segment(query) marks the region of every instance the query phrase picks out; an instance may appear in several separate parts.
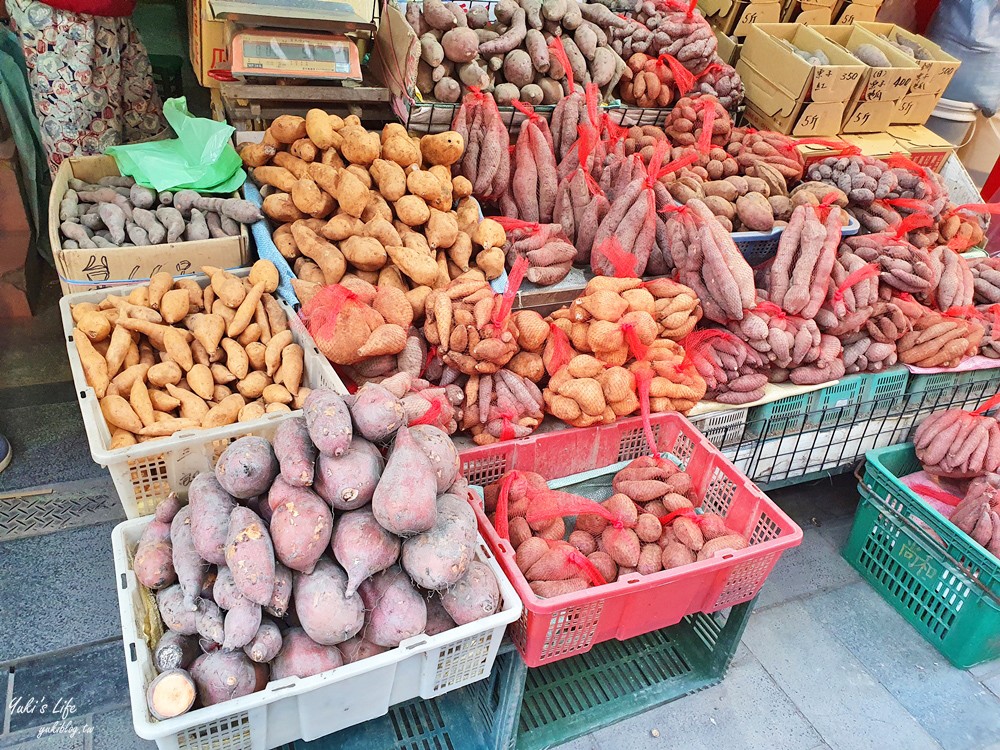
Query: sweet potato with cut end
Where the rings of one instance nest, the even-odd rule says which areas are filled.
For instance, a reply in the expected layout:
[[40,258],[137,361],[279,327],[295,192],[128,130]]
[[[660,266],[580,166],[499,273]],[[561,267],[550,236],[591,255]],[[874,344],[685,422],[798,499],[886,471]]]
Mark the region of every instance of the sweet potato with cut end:
[[275,582],[275,561],[273,545],[261,517],[248,508],[237,506],[231,513],[225,552],[226,564],[231,571],[239,591],[249,600],[261,605],[270,604]]
[[347,405],[339,394],[329,390],[314,389],[307,397],[303,405],[303,410],[310,438],[321,454],[332,456],[341,456],[351,444],[352,432],[351,415]]
[[186,607],[184,603],[184,594],[179,584],[174,584],[157,592],[156,596],[159,613],[166,627],[182,635],[196,635],[198,632],[195,609]]
[[236,504],[233,498],[222,487],[214,473],[202,472],[195,477],[189,488],[188,497],[191,510],[191,528],[195,549],[202,558],[211,564],[220,565],[225,564],[225,545],[228,532],[230,515]]
[[486,564],[474,560],[470,564],[465,576],[454,585],[441,594],[442,605],[458,626],[478,620],[496,613],[501,606],[499,585],[492,571]]
[[354,437],[350,442],[350,448],[339,457],[321,453],[317,459],[313,490],[336,510],[353,510],[370,503],[382,475],[384,462],[382,456],[374,445],[360,437]]
[[272,442],[275,455],[279,463],[281,477],[291,485],[306,487],[313,485],[315,463],[318,453],[310,438],[304,416],[282,421],[276,429]]
[[286,566],[294,571],[311,573],[317,561],[325,551],[330,541],[333,524],[333,517],[327,504],[317,495],[307,488],[290,486],[286,498],[276,505],[271,505],[273,512],[269,526],[270,533],[276,557]]
[[331,547],[335,558],[347,572],[348,580],[346,591],[347,596],[353,596],[362,582],[369,577],[394,565],[399,557],[401,545],[400,539],[387,531],[378,524],[373,513],[366,508],[346,512],[339,515],[335,522],[331,541]]
[[181,715],[193,707],[197,693],[196,685],[191,676],[184,669],[171,669],[158,674],[149,685],[146,693],[147,705],[152,716],[159,720],[165,720]]
[[352,663],[386,652],[389,648],[378,645],[360,636],[356,636],[337,646],[341,652],[346,664]]
[[280,628],[272,619],[263,618],[254,636],[243,646],[243,650],[250,659],[256,663],[269,663],[275,658],[282,648],[283,640]]
[[373,496],[372,509],[377,520],[386,529],[399,536],[407,536],[429,530],[434,525],[436,516],[437,479],[430,461],[417,445],[406,427],[402,427],[397,431],[396,440],[381,478]]
[[155,667],[162,672],[174,669],[186,669],[201,652],[199,647],[197,638],[188,635],[184,635],[172,630],[166,630],[156,644],[153,659]]
[[324,645],[336,645],[356,635],[364,625],[364,606],[358,597],[348,596],[346,592],[348,581],[346,573],[335,563],[325,557],[319,559],[312,573],[294,572],[293,593],[296,613],[302,627],[313,640]]
[[407,576],[397,565],[373,576],[362,583],[358,590],[367,612],[365,637],[376,644],[392,648],[397,646],[404,640],[424,632],[427,617],[425,599],[413,586]]
[[455,444],[449,435],[439,428],[432,425],[417,425],[409,428],[410,435],[424,454],[430,461],[436,477],[438,492],[444,492],[453,484],[460,474],[460,460]]
[[316,642],[301,628],[293,627],[284,632],[281,649],[271,662],[271,680],[277,681],[294,676],[302,678],[335,669],[344,663],[343,657],[339,649],[334,645],[324,645]]
[[248,499],[265,493],[279,472],[279,466],[270,443],[264,437],[246,436],[238,439],[228,446],[219,459],[215,468],[215,475],[223,489],[235,498]]
[[465,573],[473,558],[477,534],[477,527],[475,514],[468,502],[462,498],[446,494],[437,499],[437,518],[434,525],[430,530],[407,539],[402,548],[401,562],[404,569],[418,586],[432,590],[440,590],[455,584]]
[[355,428],[359,434],[369,441],[383,441],[390,437],[402,426],[406,424],[406,415],[402,402],[384,387],[374,382],[368,382],[361,386],[356,393],[346,399],[348,403]]
[[197,686],[199,703],[204,706],[210,706],[250,694],[257,689],[257,681],[253,664],[242,651],[227,652],[221,649],[204,655],[192,665],[190,673]]
[[439,594],[432,594],[426,598],[427,618],[426,628],[424,632],[428,635],[436,635],[456,627],[455,622],[444,608]]
[[184,605],[190,609],[194,609],[210,565],[200,557],[195,548],[191,526],[191,508],[187,505],[175,514],[170,527],[170,538],[172,550],[173,565],[180,586],[184,594]]

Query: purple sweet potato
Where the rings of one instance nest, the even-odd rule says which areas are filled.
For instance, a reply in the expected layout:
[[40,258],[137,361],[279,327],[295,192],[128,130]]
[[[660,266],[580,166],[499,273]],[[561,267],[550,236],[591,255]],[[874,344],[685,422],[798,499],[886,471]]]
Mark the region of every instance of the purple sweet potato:
[[437,492],[444,493],[451,487],[459,476],[461,466],[458,452],[453,441],[449,435],[439,428],[432,425],[417,425],[409,428],[410,435],[424,454],[430,461],[437,480]]
[[234,499],[219,483],[215,474],[211,472],[202,472],[195,477],[189,488],[189,506],[191,510],[191,528],[195,550],[207,562],[218,565],[225,563],[225,544],[228,532],[230,514],[236,504]]
[[279,472],[279,465],[269,442],[264,437],[246,436],[238,439],[228,446],[219,458],[215,468],[215,473],[220,485],[233,497],[244,500],[248,500],[266,492]]
[[427,618],[427,623],[424,632],[428,635],[436,635],[456,627],[456,623],[444,608],[439,594],[434,593],[426,598]]
[[475,513],[467,501],[453,495],[442,495],[437,501],[437,520],[431,529],[406,540],[402,547],[401,563],[403,567],[417,585],[425,589],[440,590],[456,584],[463,576],[473,558],[477,534],[477,525]]
[[487,565],[478,561],[473,561],[469,566],[465,576],[456,584],[441,594],[442,604],[444,608],[459,626],[495,614],[501,607],[499,586],[493,573]]
[[275,562],[275,579],[273,591],[269,603],[264,606],[264,611],[274,617],[283,618],[288,612],[293,589],[293,575],[291,570],[278,561]]
[[332,456],[341,456],[350,446],[353,429],[350,412],[347,405],[339,394],[329,390],[315,389],[310,392],[303,404],[303,412],[310,438],[321,454]]
[[355,434],[359,434],[368,440],[375,442],[387,440],[401,427],[406,424],[406,414],[402,401],[380,384],[369,382],[361,386],[355,394],[345,399],[348,405],[355,427]]
[[324,557],[318,561],[312,573],[295,572],[293,579],[293,594],[296,613],[303,629],[316,642],[325,645],[336,645],[356,635],[364,625],[364,607],[359,598],[346,595],[347,575],[337,564]]
[[386,647],[380,646],[369,641],[359,635],[348,640],[338,646],[343,656],[345,663],[350,664],[361,660],[384,652],[388,650]]
[[210,564],[203,560],[195,549],[191,523],[191,506],[185,506],[172,519],[170,532],[173,566],[176,572],[178,581],[184,594],[184,605],[193,610],[200,595]]
[[258,688],[254,665],[241,650],[230,652],[219,650],[203,655],[192,665],[190,673],[197,686],[198,698],[202,706],[210,706],[250,694]]
[[311,486],[313,482],[315,463],[318,452],[310,437],[304,416],[282,421],[276,429],[272,442],[274,451],[280,467],[280,473],[286,482],[294,486]]
[[424,632],[427,620],[426,604],[423,596],[414,588],[406,574],[399,567],[395,566],[366,579],[358,589],[367,613],[367,622],[365,630],[365,638],[378,645],[395,648],[404,640]]
[[158,590],[177,582],[177,576],[174,566],[171,539],[171,522],[158,520],[155,516],[144,530],[138,542],[133,561],[133,571],[138,582],[149,589]]
[[213,601],[206,599],[197,600],[196,623],[199,635],[206,640],[221,646],[224,641],[224,616],[218,605]]
[[276,622],[268,618],[261,619],[261,621],[257,631],[249,642],[243,646],[243,650],[251,660],[257,663],[267,663],[276,657],[282,646],[283,641],[281,631]]
[[374,574],[391,567],[399,557],[401,543],[399,538],[386,531],[376,520],[370,509],[364,508],[343,513],[335,521],[331,544],[331,548],[336,559],[348,574],[348,581],[346,592],[347,596],[353,596],[362,581]]
[[271,680],[276,681],[292,676],[307,677],[337,668],[344,663],[343,657],[337,646],[320,644],[311,639],[302,628],[291,628],[283,633],[281,649],[271,662]]
[[329,545],[333,523],[333,517],[329,507],[322,499],[306,487],[294,487],[288,498],[274,507],[269,530],[277,559],[294,571],[310,573]]
[[186,669],[200,653],[197,637],[180,634],[172,630],[166,630],[156,644],[153,658],[155,667],[161,672],[173,669]]
[[353,510],[370,503],[383,472],[384,462],[382,456],[374,445],[361,437],[355,437],[351,440],[349,449],[338,457],[322,454],[318,457],[313,490],[336,510]]
[[189,636],[198,634],[196,619],[196,610],[187,607],[184,603],[184,594],[179,584],[175,584],[157,592],[156,596],[159,613],[166,627],[180,634]]
[[426,531],[434,525],[436,517],[437,482],[432,464],[412,438],[407,427],[398,429],[396,440],[385,469],[373,496],[372,509],[378,522],[389,531],[399,536],[408,536]]
[[226,544],[225,559],[238,589],[249,600],[261,605],[270,604],[275,582],[275,560],[273,546],[263,521],[252,510],[238,505],[232,512]]
[[222,645],[224,649],[229,650],[241,649],[253,639],[261,625],[261,607],[254,603],[247,601],[239,606],[229,609],[224,618],[224,639]]

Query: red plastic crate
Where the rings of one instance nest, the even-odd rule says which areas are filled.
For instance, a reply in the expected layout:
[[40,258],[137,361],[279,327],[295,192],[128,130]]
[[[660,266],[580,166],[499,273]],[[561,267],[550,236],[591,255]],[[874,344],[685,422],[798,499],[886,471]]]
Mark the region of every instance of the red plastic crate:
[[[501,538],[477,504],[476,509],[481,532],[524,603],[521,619],[510,626],[511,634],[528,667],[536,667],[589,651],[595,644],[612,639],[624,640],[679,623],[687,615],[721,610],[754,599],[782,553],[802,542],[802,530],[772,501],[726,459],[687,419],[675,413],[652,415],[652,425],[659,452],[672,455],[691,475],[705,511],[714,511],[725,517],[728,525],[748,536],[750,547],[697,563],[647,576],[633,574],[606,585],[556,597],[536,597],[516,565],[510,542]],[[500,478],[508,470],[536,471],[550,481],[650,454],[639,417],[593,428],[564,430],[462,451],[463,470],[471,485],[485,485]]]

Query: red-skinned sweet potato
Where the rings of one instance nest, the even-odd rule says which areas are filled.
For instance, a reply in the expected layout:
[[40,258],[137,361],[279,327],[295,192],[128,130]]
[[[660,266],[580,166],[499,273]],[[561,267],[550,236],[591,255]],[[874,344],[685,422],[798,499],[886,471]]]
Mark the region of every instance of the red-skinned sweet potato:
[[424,632],[426,625],[426,605],[423,596],[413,587],[405,573],[397,566],[370,577],[362,583],[358,590],[367,612],[365,638],[376,644],[392,648],[398,646],[401,641]]
[[338,646],[343,656],[345,663],[353,663],[361,660],[388,651],[387,647],[377,645],[359,635],[343,643]]
[[434,594],[426,598],[427,618],[426,628],[424,632],[428,635],[436,635],[456,627],[456,624],[449,613],[444,609],[440,595]]
[[282,646],[276,657],[271,662],[271,680],[278,681],[291,676],[307,677],[337,668],[344,663],[342,654],[336,646],[319,644],[311,639],[302,628],[291,628],[284,632]]
[[481,619],[497,612],[501,605],[499,586],[493,573],[485,563],[474,560],[470,565],[464,577],[456,584],[441,594],[442,603],[445,609],[457,624],[461,625]]
[[321,454],[332,456],[341,456],[350,446],[353,431],[351,417],[348,407],[341,396],[331,390],[315,389],[309,393],[303,405],[303,411],[310,438]]
[[275,582],[275,561],[273,545],[263,522],[252,510],[238,505],[232,512],[226,544],[226,563],[232,574],[238,589],[249,600],[261,605],[270,604]]
[[279,462],[281,477],[292,486],[311,486],[313,482],[316,458],[319,453],[310,438],[304,416],[282,421],[276,429],[272,442],[275,455]]
[[270,601],[264,607],[264,611],[275,617],[282,618],[288,613],[293,589],[293,576],[292,571],[278,561],[275,562],[275,582]]
[[185,606],[183,592],[179,584],[174,584],[157,592],[156,596],[159,613],[166,627],[180,634],[190,636],[198,634],[196,620],[196,610]]
[[263,618],[256,632],[250,641],[243,646],[244,653],[253,661],[257,663],[267,663],[272,661],[277,655],[281,649],[283,641],[281,631],[277,623],[268,618]]
[[221,455],[215,467],[215,473],[220,485],[233,497],[245,500],[266,493],[279,471],[279,465],[269,442],[264,437],[246,436],[235,440]]
[[177,576],[174,566],[171,539],[171,521],[164,522],[154,518],[144,530],[138,542],[133,561],[133,571],[139,583],[152,590],[158,590],[177,582]]
[[360,434],[369,441],[377,442],[387,440],[402,426],[406,425],[406,414],[401,400],[384,387],[376,383],[368,382],[361,386],[357,393],[346,398],[356,430],[354,434]]
[[270,524],[270,533],[276,557],[286,566],[294,571],[310,573],[330,542],[333,520],[329,507],[318,495],[304,487],[291,487],[290,496],[273,508],[272,518]]
[[356,635],[364,625],[364,608],[360,598],[346,595],[347,575],[338,565],[324,557],[318,561],[312,573],[295,572],[293,578],[293,595],[296,613],[302,627],[313,640],[324,645],[336,645]]
[[195,477],[189,488],[189,505],[191,509],[191,529],[195,551],[207,562],[217,565],[225,565],[225,544],[229,526],[229,517],[236,504],[232,496],[222,487],[214,473],[210,472],[202,472]]
[[195,549],[191,527],[191,508],[187,505],[177,513],[172,521],[170,534],[172,550],[173,566],[176,572],[178,581],[184,594],[184,605],[190,609],[194,609],[198,598],[203,587],[209,566],[200,556]]
[[336,510],[353,510],[370,503],[382,475],[384,460],[375,445],[360,437],[355,437],[350,442],[349,449],[338,457],[321,454],[317,461],[313,490]]
[[408,536],[429,530],[434,524],[436,517],[437,482],[431,462],[419,448],[406,427],[399,429],[385,469],[373,496],[372,510],[380,525],[398,536]]
[[261,624],[261,607],[254,603],[247,601],[239,606],[230,609],[226,612],[224,620],[224,633],[223,648],[227,650],[241,649],[249,643],[255,636]]
[[172,630],[166,630],[157,643],[154,653],[154,664],[159,671],[166,671],[172,669],[186,669],[200,653],[197,637],[183,635]]
[[199,702],[204,706],[210,706],[250,694],[257,689],[257,681],[253,664],[242,651],[230,652],[219,650],[204,655],[195,661],[189,672],[197,685]]
[[449,435],[439,428],[432,425],[417,425],[409,428],[410,435],[431,463],[437,480],[437,491],[441,493],[446,492],[452,485],[458,477],[460,472],[460,461],[458,452],[453,441]]
[[348,574],[347,596],[353,596],[363,580],[394,565],[400,554],[400,539],[383,528],[377,521],[369,508],[343,512],[335,521],[331,544],[331,548],[336,559],[343,567]]
[[453,585],[461,579],[473,559],[477,533],[476,516],[470,505],[462,498],[446,494],[437,499],[437,520],[430,530],[407,539],[403,545],[401,560],[402,566],[418,586],[432,590],[441,590]]

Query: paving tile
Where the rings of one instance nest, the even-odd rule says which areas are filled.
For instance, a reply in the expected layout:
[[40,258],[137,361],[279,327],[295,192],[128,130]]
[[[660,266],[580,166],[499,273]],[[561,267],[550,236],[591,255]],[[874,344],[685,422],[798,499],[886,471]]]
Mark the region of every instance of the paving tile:
[[800,525],[806,527],[810,526],[814,518],[822,523],[837,518],[853,516],[858,502],[857,481],[850,472],[811,482],[773,490],[767,493]]
[[[598,747],[620,750],[670,750],[674,748],[702,749],[779,750],[810,750],[823,740],[810,725],[748,650],[744,649],[737,657],[724,680],[718,685],[657,708],[595,733]],[[652,735],[654,728],[658,733],[657,738]]]
[[120,620],[114,583],[114,569],[110,536],[114,523],[109,522],[36,537],[0,543],[0,634],[0,664],[48,652],[108,639],[120,635]]
[[[5,320],[0,328],[0,370],[3,374],[2,384],[5,388],[42,383],[52,383],[72,380],[65,343],[63,336],[58,303],[29,319]],[[58,288],[55,292],[55,301],[59,300]]]
[[854,521],[854,515],[846,517],[829,520],[816,529],[822,537],[828,541],[839,554],[845,545],[853,527]]
[[74,400],[61,403],[10,408],[11,402],[4,400],[0,409],[0,432],[6,434],[13,447],[13,461],[0,476],[0,492],[52,484],[98,476],[106,471],[92,461],[78,403]]
[[1000,701],[967,672],[953,667],[901,617],[866,584],[860,583],[802,601],[802,607],[850,651],[861,663],[946,750],[960,750],[982,747],[1000,735]]
[[968,670],[972,675],[981,680],[996,676],[1000,676],[1000,659],[989,662],[983,663],[972,667]]
[[912,750],[936,749],[941,747],[844,645],[806,607],[806,602],[796,601],[760,613],[750,620],[744,640],[765,669],[833,750],[880,750],[902,747]]
[[996,696],[1000,697],[1000,675],[996,675],[983,681],[982,684]]
[[[557,746],[561,750],[603,750],[603,746],[598,743],[594,735],[588,734]],[[625,746],[622,746],[622,750],[625,750]]]
[[10,731],[14,732],[29,728],[35,728],[61,720],[74,721],[81,725],[87,714],[127,706],[129,701],[123,649],[121,641],[112,641],[56,656],[45,656],[18,665],[15,670],[11,703]]
[[0,750],[87,750],[85,731],[85,725],[81,722],[77,722],[71,725],[66,725],[63,731],[57,733],[47,732],[41,735],[39,729],[35,728],[0,737]]
[[96,714],[92,719],[94,728],[92,740],[92,750],[155,750],[157,743],[142,739],[135,734],[130,710],[128,708]]
[[796,598],[840,587],[859,580],[859,576],[841,557],[838,550],[817,529],[806,527],[801,545],[784,553],[761,590],[756,607],[758,611]]

